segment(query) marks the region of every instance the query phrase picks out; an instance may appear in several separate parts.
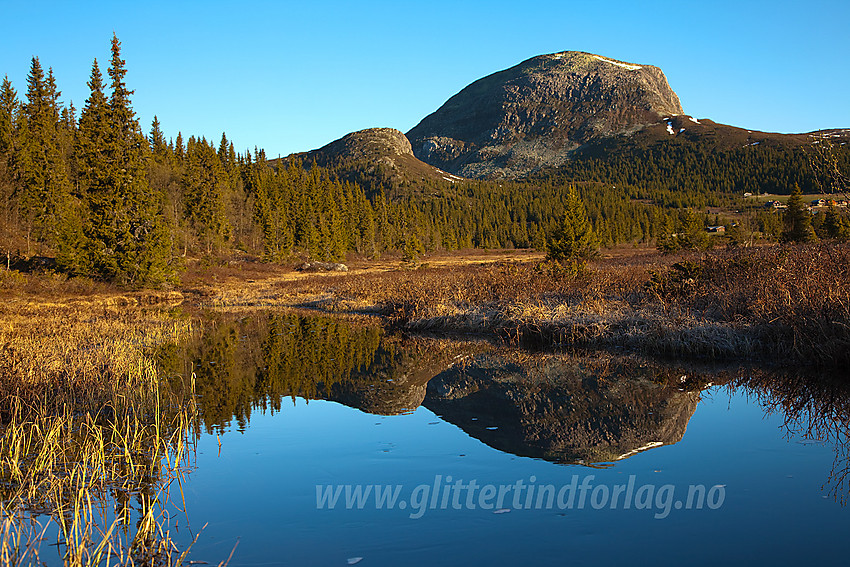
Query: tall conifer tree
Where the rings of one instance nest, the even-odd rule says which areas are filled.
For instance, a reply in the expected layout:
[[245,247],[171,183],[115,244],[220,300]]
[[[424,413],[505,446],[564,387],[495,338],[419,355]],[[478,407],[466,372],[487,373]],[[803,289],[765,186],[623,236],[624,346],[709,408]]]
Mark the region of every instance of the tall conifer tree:
[[591,224],[587,217],[586,209],[571,185],[567,195],[565,213],[560,223],[553,232],[548,249],[548,258],[557,261],[574,261],[583,262],[597,254],[598,245]]
[[[121,57],[119,40],[113,34],[112,45],[112,56],[108,72],[111,82],[111,96],[104,106],[103,130],[95,129],[92,136],[102,140],[100,146],[87,148],[88,155],[79,155],[80,159],[101,162],[101,168],[89,185],[88,199],[91,216],[87,232],[90,263],[94,274],[124,285],[133,286],[162,284],[172,276],[170,265],[170,244],[162,213],[162,195],[151,191],[146,178],[145,161],[147,157],[148,142],[141,131],[130,102],[132,91],[127,88],[124,79],[126,73],[125,62]],[[91,100],[99,98],[93,87]]]
[[66,163],[60,145],[58,93],[52,71],[46,77],[38,59],[34,56],[28,77],[27,101],[23,106],[18,135],[20,146],[15,165],[20,184],[19,205],[32,237],[37,241],[52,247],[60,247],[62,234],[70,220],[69,216],[74,208],[70,202],[70,185]]
[[814,230],[811,225],[811,215],[802,200],[802,193],[799,185],[795,185],[787,203],[787,208],[783,216],[784,226],[784,230],[779,238],[784,242],[811,242],[817,240]]
[[0,90],[0,156],[6,157],[10,157],[14,148],[14,133],[19,104],[16,92],[7,76],[4,76]]

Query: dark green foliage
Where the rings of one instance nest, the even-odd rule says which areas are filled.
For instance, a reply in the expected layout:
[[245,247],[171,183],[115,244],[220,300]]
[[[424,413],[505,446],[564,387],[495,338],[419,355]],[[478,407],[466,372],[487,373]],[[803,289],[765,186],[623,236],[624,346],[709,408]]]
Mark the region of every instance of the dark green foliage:
[[850,236],[850,228],[846,216],[842,216],[834,205],[830,204],[824,216],[823,223],[823,236],[826,238],[845,240]]
[[682,250],[706,250],[711,246],[712,242],[705,229],[705,221],[691,209],[681,211],[675,223],[668,223],[667,227],[674,230],[665,233],[658,239],[657,248],[666,253],[670,253]]
[[282,162],[274,170],[263,161],[259,161],[247,170],[249,191],[254,197],[256,222],[262,230],[264,257],[272,261],[279,261],[300,252],[319,260],[343,260],[349,250],[371,255],[383,250],[403,248],[407,238],[423,234],[421,214],[412,204],[390,204],[380,193],[371,202],[359,186],[334,179],[327,170],[316,166],[306,171],[298,161]]
[[0,90],[0,156],[8,157],[14,149],[14,144],[15,124],[18,117],[19,104],[16,92],[7,76],[4,76]]
[[812,242],[818,239],[812,226],[811,218],[811,214],[802,199],[802,195],[799,186],[795,186],[787,203],[787,208],[783,216],[784,228],[780,238],[784,242]]
[[402,253],[402,259],[407,262],[414,262],[424,253],[424,249],[420,241],[414,236],[412,236],[406,239]]
[[168,150],[158,117],[155,115],[153,120],[149,137],[149,141],[153,154],[158,158],[162,158],[167,155]]
[[149,152],[148,141],[142,133],[130,104],[131,91],[125,86],[126,69],[120,55],[120,41],[113,35],[111,61],[108,73],[111,79],[111,97],[106,101],[98,68],[95,61],[90,82],[91,94],[82,113],[75,155],[81,177],[85,182],[89,219],[85,226],[85,266],[91,275],[129,286],[146,286],[162,284],[172,278],[170,240],[162,213],[164,196],[151,190],[147,178],[146,163]]
[[199,238],[202,246],[208,255],[215,249],[221,248],[231,237],[232,229],[226,215],[226,203],[230,186],[227,173],[214,148],[203,139],[198,141],[191,137],[187,149],[187,155],[185,165],[185,179],[184,183],[186,215]]
[[568,262],[583,263],[597,254],[598,244],[584,206],[571,186],[567,193],[566,210],[560,222],[553,232],[549,241],[547,259],[562,263]]
[[34,240],[48,246],[58,246],[66,214],[73,214],[73,207],[70,201],[70,185],[65,157],[60,146],[58,94],[51,72],[46,78],[38,58],[33,58],[28,79],[27,99],[23,107],[17,135],[19,146],[15,158],[15,173],[19,182],[18,201],[22,217]]
[[15,154],[16,138],[16,123],[18,119],[19,104],[17,94],[8,78],[4,77],[0,91],[0,252],[5,258],[0,257],[0,264],[9,267],[16,238],[21,231],[18,222],[17,208],[15,198],[15,189],[13,165],[13,158]]
[[[633,187],[635,191],[634,198],[651,200],[662,206],[702,208],[730,204],[734,198],[746,192],[754,194],[789,194],[795,184],[800,186],[804,193],[818,193],[821,185],[827,181],[817,176],[810,165],[810,158],[804,147],[783,146],[770,143],[733,148],[717,147],[709,136],[684,143],[670,140],[664,143],[634,142],[624,138],[613,138],[608,142],[576,153],[559,171],[564,178]],[[850,165],[850,149],[843,147],[838,155],[838,160],[845,166]]]

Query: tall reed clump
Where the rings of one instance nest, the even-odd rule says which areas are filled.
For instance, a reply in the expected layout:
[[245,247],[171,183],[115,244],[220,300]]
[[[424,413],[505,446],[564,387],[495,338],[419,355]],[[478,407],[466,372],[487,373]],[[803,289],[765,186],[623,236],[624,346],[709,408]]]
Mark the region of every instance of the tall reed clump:
[[154,363],[154,348],[180,339],[192,331],[191,322],[174,319],[162,310],[120,307],[110,298],[91,302],[8,301],[0,309],[0,536],[0,565],[36,565],[45,560],[43,540],[55,539],[64,565],[135,564],[180,564],[188,551],[178,552],[168,529],[173,509],[186,507],[172,501],[172,485],[176,482],[182,490],[183,477],[191,467],[196,417],[193,388],[172,391],[163,381]]
[[97,565],[101,563],[126,565],[143,564],[173,565],[181,563],[187,551],[178,552],[169,532],[171,513],[186,509],[184,504],[171,501],[171,485],[176,481],[181,488],[186,473],[190,470],[194,439],[191,433],[193,417],[188,411],[172,411],[169,422],[143,423],[129,414],[118,420],[89,415],[75,416],[69,410],[65,415],[29,417],[6,424],[0,447],[0,471],[3,475],[2,508],[3,527],[0,531],[0,565],[34,565],[43,560],[42,541],[56,538],[63,564],[73,566]]
[[151,350],[155,346],[176,340],[191,333],[192,323],[188,320],[177,320],[161,309],[145,309],[114,305],[114,299],[107,298],[99,302],[8,301],[0,304],[0,423],[7,422],[14,403],[47,414],[61,414],[65,405],[78,412],[116,411],[120,408],[149,407],[155,395],[158,378]]

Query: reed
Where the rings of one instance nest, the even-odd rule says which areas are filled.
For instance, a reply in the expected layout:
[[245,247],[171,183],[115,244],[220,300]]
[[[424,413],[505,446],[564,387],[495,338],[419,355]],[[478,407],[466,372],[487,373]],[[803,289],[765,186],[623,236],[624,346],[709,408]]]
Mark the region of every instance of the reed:
[[188,389],[170,388],[159,373],[154,359],[157,346],[183,339],[194,331],[190,319],[178,319],[160,307],[147,308],[129,305],[124,296],[111,295],[80,298],[46,296],[6,301],[0,308],[0,478],[0,565],[40,565],[45,560],[44,541],[55,540],[62,564],[73,566],[110,564],[125,565],[180,565],[189,549],[177,550],[169,526],[174,510],[185,512],[185,504],[171,500],[175,481],[181,489],[185,476],[192,469],[197,417],[192,379],[186,379]]

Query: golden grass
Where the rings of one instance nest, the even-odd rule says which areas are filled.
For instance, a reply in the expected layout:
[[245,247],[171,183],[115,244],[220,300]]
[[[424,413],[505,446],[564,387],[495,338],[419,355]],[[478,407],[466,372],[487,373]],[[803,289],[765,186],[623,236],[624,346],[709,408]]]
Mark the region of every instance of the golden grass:
[[828,243],[806,246],[780,246],[664,257],[654,256],[596,261],[586,271],[571,277],[540,263],[511,263],[388,272],[338,277],[331,286],[305,280],[279,285],[278,299],[295,303],[304,296],[311,306],[331,310],[370,310],[382,313],[394,324],[407,329],[492,334],[515,342],[625,348],[655,355],[719,358],[762,358],[829,365],[850,363],[850,246]]
[[160,305],[179,299],[179,295],[98,293],[81,297],[62,289],[35,297],[13,293],[0,307],[0,565],[39,565],[43,539],[48,533],[57,537],[64,565],[133,564],[180,565],[186,555],[177,551],[168,529],[171,513],[182,506],[170,501],[169,486],[176,481],[179,485],[191,465],[195,418],[194,391],[174,392],[164,387],[153,357],[158,346],[184,338],[194,331],[192,321],[173,317]]
[[[145,424],[128,417],[121,421],[109,420],[100,425],[98,417],[75,418],[71,413],[10,423],[5,428],[0,448],[0,464],[5,488],[0,516],[4,517],[0,537],[0,565],[37,564],[45,534],[55,534],[62,551],[63,564],[72,566],[97,565],[104,561],[118,565],[152,564],[170,565],[182,562],[186,552],[178,553],[169,533],[170,513],[185,507],[170,501],[169,487],[175,481],[181,484],[191,465],[192,446],[190,412],[172,412],[172,422]],[[132,497],[139,502],[134,506],[130,504]]]
[[187,319],[179,321],[161,309],[126,308],[119,305],[128,302],[121,295],[92,302],[64,300],[54,301],[8,301],[0,304],[0,423],[7,422],[15,404],[36,409],[41,413],[62,413],[65,404],[79,411],[97,412],[103,406],[116,411],[152,399],[157,381],[156,370],[151,350],[155,346],[176,340],[192,332],[192,323]]

